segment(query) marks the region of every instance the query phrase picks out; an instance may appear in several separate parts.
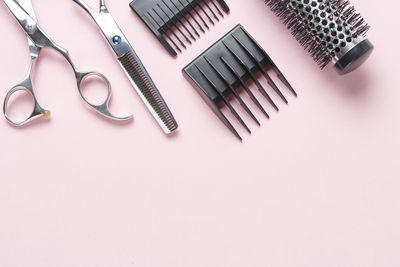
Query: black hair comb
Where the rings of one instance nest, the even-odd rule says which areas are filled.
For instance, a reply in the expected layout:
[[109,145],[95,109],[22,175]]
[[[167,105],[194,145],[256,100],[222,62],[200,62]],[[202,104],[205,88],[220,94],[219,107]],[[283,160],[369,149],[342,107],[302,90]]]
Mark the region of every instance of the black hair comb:
[[215,24],[214,20],[219,21],[220,17],[224,17],[223,12],[228,13],[230,9],[224,0],[135,0],[130,3],[131,7],[153,33],[172,56],[177,56],[177,51],[182,52],[181,48],[186,48],[185,42],[190,44],[197,39],[195,36],[200,37],[199,31],[205,32],[205,28],[209,29],[209,23]]
[[270,117],[253,93],[247,84],[248,79],[253,81],[260,92],[277,112],[279,109],[263,86],[262,86],[257,77],[257,73],[261,72],[275,93],[286,103],[288,103],[286,98],[267,72],[266,68],[269,67],[276,73],[278,77],[295,96],[297,95],[293,88],[269,56],[262,48],[244,29],[240,24],[231,31],[187,66],[183,69],[185,75],[194,85],[215,113],[222,121],[233,133],[237,137],[242,140],[239,134],[221,110],[222,104],[225,104],[239,122],[250,134],[251,132],[243,120],[230,103],[228,97],[232,94],[243,108],[259,126],[260,123],[243,100],[238,90],[241,86],[254,103],[264,114],[268,118]]

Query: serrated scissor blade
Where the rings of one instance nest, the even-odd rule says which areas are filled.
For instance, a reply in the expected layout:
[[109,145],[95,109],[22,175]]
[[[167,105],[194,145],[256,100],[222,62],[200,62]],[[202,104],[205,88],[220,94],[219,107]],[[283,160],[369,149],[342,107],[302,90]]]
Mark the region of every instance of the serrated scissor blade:
[[122,67],[128,76],[132,84],[152,114],[164,131],[167,134],[172,132],[178,128],[178,125],[167,105],[156,87],[148,75],[146,71],[141,63],[138,58],[134,56],[131,52],[128,52],[118,58],[118,62],[119,61]]

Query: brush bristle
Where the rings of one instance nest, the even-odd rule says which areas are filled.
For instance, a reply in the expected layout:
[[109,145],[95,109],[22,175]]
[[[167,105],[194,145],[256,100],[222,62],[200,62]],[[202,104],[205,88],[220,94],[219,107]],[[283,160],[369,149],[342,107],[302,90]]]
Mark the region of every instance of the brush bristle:
[[302,46],[306,49],[321,68],[322,69],[350,43],[355,39],[365,37],[366,33],[370,27],[350,3],[348,0],[265,0],[265,2],[270,8],[283,22]]

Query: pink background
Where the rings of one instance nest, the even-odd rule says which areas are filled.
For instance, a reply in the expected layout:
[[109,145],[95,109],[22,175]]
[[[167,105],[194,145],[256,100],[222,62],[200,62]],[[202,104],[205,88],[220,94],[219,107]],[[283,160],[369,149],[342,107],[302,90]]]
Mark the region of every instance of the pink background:
[[[399,162],[400,137],[399,43],[398,1],[352,1],[373,27],[368,37],[377,47],[369,62],[351,75],[340,77],[331,68],[321,71],[260,0],[228,0],[232,13],[176,59],[171,58],[128,7],[128,1],[108,1],[109,8],[151,74],[180,124],[180,131],[170,138],[164,135],[132,88],[91,19],[71,1],[33,0],[40,24],[54,40],[69,50],[76,65],[83,70],[97,70],[106,74],[112,82],[114,94],[111,110],[117,114],[135,113],[134,123],[112,123],[97,116],[79,98],[72,73],[64,59],[52,51],[44,50],[39,60],[34,79],[37,95],[42,105],[52,111],[52,118],[21,129],[10,127],[4,119],[0,119],[0,266],[134,266],[141,267],[268,266],[307,267],[334,266],[391,267],[400,266],[400,173]],[[282,111],[278,114],[268,107],[272,117],[269,122],[252,106],[263,126],[259,128],[243,114],[254,133],[250,136],[239,128],[245,142],[239,143],[212,112],[181,74],[181,69],[195,57],[238,23],[242,24],[266,49],[299,93],[298,99],[285,92],[291,103],[287,106],[277,100]],[[23,77],[27,68],[29,57],[24,34],[2,2],[0,12],[1,95]]]

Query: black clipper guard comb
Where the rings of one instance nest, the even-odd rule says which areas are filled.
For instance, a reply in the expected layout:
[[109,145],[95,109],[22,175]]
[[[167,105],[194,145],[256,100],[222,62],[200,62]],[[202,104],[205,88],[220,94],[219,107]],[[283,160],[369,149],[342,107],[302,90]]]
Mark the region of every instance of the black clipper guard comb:
[[219,21],[219,17],[224,17],[223,12],[229,13],[229,8],[224,0],[135,0],[130,3],[130,6],[153,33],[172,56],[177,56],[177,51],[182,52],[182,48],[186,49],[185,41],[190,44],[197,39],[195,36],[200,37],[199,31],[205,32],[205,28],[209,29],[208,23],[215,24],[214,20]]
[[249,80],[253,81],[260,92],[275,110],[279,112],[279,109],[258,79],[256,74],[261,73],[275,93],[286,103],[289,103],[283,94],[266,70],[267,67],[271,68],[286,87],[296,96],[296,92],[272,60],[259,44],[249,35],[241,25],[237,25],[236,27],[197,58],[183,69],[184,75],[191,82],[214,112],[238,139],[243,140],[221,109],[224,103],[242,126],[251,134],[251,131],[229,101],[229,98],[232,94],[234,97],[255,122],[260,126],[260,123],[243,100],[238,89],[243,88],[253,102],[264,114],[268,118],[270,117],[247,84]]

